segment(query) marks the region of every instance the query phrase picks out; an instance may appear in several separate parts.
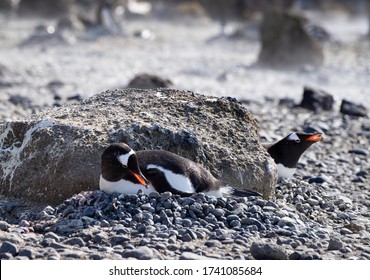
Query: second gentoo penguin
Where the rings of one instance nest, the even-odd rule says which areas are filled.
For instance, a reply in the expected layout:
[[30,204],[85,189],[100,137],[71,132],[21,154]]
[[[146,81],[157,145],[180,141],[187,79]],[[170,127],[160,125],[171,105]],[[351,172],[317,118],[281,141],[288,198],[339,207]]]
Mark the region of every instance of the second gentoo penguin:
[[302,154],[313,144],[324,139],[320,133],[293,132],[284,138],[274,143],[270,144],[265,144],[263,145],[274,160],[277,165],[278,173],[279,177],[288,179],[295,173],[297,164]]
[[136,194],[139,189],[142,189],[145,194],[149,194],[155,191],[161,193],[167,191],[184,196],[189,196],[194,193],[204,192],[206,195],[220,197],[224,195],[253,196],[261,196],[258,192],[247,190],[238,190],[215,178],[210,172],[200,165],[190,160],[170,152],[162,150],[146,150],[134,152],[126,143],[115,143],[106,148],[102,155],[100,183],[100,189],[109,194],[116,192],[119,193]]

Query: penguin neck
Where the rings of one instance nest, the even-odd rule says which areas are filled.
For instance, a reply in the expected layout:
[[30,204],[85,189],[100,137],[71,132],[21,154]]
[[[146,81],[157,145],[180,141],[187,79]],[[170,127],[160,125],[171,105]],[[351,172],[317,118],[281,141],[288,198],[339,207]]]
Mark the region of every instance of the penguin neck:
[[273,157],[276,164],[281,164],[285,167],[291,168],[295,168],[301,156],[308,147],[307,146],[303,147],[304,146],[298,147],[290,147],[285,143],[281,142],[277,142],[277,143],[271,146],[268,150],[269,154]]

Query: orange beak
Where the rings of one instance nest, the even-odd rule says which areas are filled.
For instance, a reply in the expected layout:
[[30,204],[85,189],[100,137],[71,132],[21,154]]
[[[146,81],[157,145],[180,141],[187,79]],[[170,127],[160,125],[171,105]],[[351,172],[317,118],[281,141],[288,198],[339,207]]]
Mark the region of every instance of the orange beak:
[[138,182],[146,188],[148,188],[148,182],[145,177],[141,174],[139,174],[129,170],[129,171],[138,181]]
[[322,140],[323,138],[321,134],[320,133],[316,133],[312,135],[307,138],[306,137],[306,141],[317,142]]

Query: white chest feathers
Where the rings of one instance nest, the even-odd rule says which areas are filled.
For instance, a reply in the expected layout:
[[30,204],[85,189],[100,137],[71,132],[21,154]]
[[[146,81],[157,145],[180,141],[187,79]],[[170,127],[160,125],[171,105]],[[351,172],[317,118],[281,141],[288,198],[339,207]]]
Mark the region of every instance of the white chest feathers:
[[290,168],[283,166],[280,162],[278,165],[277,163],[278,176],[283,178],[287,179],[291,178],[294,174],[296,170],[296,168]]
[[130,181],[126,180],[122,180],[122,179],[116,182],[112,182],[105,180],[101,175],[100,178],[99,185],[101,190],[109,194],[111,194],[115,192],[117,193],[132,194],[136,194],[140,188],[143,192],[143,193],[148,195],[151,193],[156,191],[150,183],[147,188],[140,184],[136,184]]

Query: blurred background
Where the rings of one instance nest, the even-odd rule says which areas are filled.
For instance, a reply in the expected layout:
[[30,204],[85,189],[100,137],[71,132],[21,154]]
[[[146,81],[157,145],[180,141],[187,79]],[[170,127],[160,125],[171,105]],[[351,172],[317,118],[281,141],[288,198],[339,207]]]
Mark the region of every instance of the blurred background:
[[59,106],[80,100],[109,89],[132,87],[143,88],[167,87],[194,91],[201,94],[217,96],[231,96],[245,102],[263,102],[268,98],[290,98],[296,101],[301,99],[304,86],[314,87],[330,93],[338,102],[344,98],[368,106],[370,99],[370,0],[217,0],[159,0],[155,1],[119,0],[0,0],[0,121],[16,119],[50,106]]

